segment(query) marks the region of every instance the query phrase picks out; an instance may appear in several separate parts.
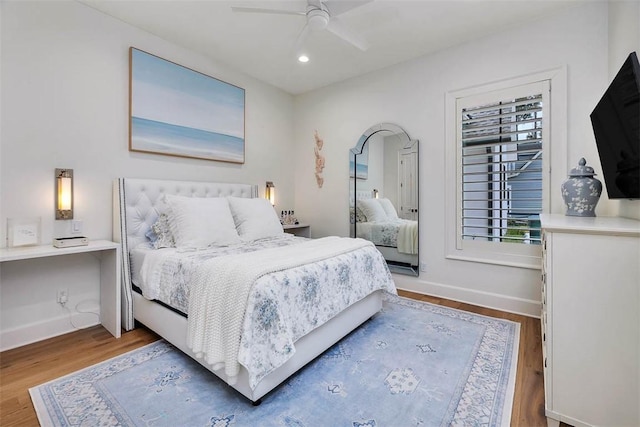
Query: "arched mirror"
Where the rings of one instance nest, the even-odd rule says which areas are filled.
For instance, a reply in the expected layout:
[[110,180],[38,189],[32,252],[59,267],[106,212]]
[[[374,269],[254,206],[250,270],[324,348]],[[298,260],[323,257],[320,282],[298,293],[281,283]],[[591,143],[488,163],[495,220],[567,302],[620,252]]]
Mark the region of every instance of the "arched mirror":
[[372,241],[384,256],[391,271],[415,276],[419,275],[418,184],[418,140],[412,140],[401,127],[390,123],[382,123],[371,127],[364,132],[349,153],[350,211],[350,237],[359,237]]

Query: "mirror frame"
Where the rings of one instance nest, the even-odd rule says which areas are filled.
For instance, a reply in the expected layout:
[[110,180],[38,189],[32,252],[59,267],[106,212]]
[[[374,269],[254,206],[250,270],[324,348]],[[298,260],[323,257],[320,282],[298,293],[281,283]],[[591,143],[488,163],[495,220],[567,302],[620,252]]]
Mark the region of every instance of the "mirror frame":
[[[387,132],[398,136],[404,140],[403,148],[409,148],[416,147],[418,155],[418,160],[416,168],[416,181],[418,184],[418,192],[417,203],[418,215],[420,215],[419,176],[420,163],[419,160],[419,140],[415,139],[411,139],[407,132],[398,125],[391,123],[380,123],[370,127],[363,133],[354,147],[349,150],[349,162],[353,161],[355,172],[355,166],[357,163],[357,156],[362,154],[364,148],[371,137],[380,132]],[[349,173],[349,194],[350,196],[349,205],[350,237],[356,237],[356,231],[357,223],[355,217],[355,212],[357,205],[357,183],[358,179]],[[387,261],[390,271],[397,273],[419,277],[420,251],[420,222],[418,219],[418,265],[408,265],[410,266],[391,264]]]

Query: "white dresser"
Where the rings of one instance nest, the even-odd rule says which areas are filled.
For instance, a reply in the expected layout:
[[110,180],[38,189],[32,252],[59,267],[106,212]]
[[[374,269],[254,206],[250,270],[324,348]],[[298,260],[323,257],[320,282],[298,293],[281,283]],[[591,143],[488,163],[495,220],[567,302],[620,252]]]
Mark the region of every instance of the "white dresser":
[[559,215],[541,215],[543,233],[542,292],[542,318],[545,407],[549,425],[557,425],[561,421],[574,426],[640,426],[640,221],[609,217],[584,218]]

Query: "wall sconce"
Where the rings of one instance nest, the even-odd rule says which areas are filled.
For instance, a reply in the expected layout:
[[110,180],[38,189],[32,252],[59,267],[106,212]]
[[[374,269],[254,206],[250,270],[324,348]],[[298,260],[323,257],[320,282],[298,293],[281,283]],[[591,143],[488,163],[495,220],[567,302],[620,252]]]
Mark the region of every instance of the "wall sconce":
[[379,193],[377,189],[373,189],[373,198],[378,199],[378,195]]
[[275,205],[275,187],[272,181],[267,181],[266,184],[265,194],[265,198],[269,200],[274,207]]
[[55,219],[73,219],[73,169],[61,169],[55,168],[56,187],[55,208]]

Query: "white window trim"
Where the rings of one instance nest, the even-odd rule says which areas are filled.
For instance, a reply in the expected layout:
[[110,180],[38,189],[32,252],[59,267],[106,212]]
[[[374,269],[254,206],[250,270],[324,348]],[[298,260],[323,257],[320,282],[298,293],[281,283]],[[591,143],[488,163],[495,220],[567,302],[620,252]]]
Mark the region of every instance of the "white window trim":
[[545,185],[545,199],[544,212],[553,212],[555,207],[563,204],[559,188],[564,177],[552,171],[566,171],[567,160],[567,72],[566,67],[555,69],[449,92],[445,96],[445,139],[446,143],[445,162],[445,216],[446,220],[445,253],[447,259],[451,259],[533,269],[540,269],[540,246],[509,244],[509,250],[505,251],[505,245],[486,242],[465,241],[465,245],[459,245],[458,220],[460,213],[459,200],[460,171],[458,159],[457,99],[498,91],[534,83],[548,81],[550,86],[548,114],[550,118],[545,125],[548,129],[548,141],[545,156],[550,174]]

